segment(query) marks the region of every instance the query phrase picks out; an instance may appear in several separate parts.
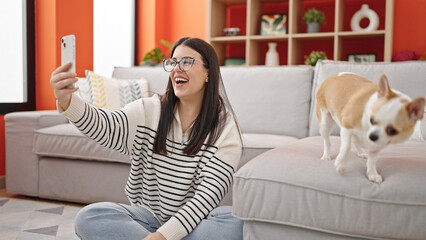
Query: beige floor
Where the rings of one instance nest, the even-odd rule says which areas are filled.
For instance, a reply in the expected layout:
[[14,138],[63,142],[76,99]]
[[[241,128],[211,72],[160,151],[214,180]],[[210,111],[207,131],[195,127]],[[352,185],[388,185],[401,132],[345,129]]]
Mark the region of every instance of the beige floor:
[[0,240],[14,240],[12,239],[24,240],[28,239],[35,240],[51,240],[55,239],[66,240],[78,240],[78,238],[74,233],[74,219],[77,212],[85,205],[55,201],[46,200],[7,193],[5,189],[0,189]]
[[19,195],[11,194],[6,192],[6,189],[0,189],[0,197],[12,197],[17,196]]
[[82,207],[86,206],[84,205],[86,204],[81,204],[66,202],[57,201],[44,199],[29,197],[24,196],[11,193],[9,193],[3,188],[4,189],[0,189],[0,198],[8,198],[21,199],[25,199],[34,201],[38,202],[55,203],[59,204],[58,203],[69,206]]

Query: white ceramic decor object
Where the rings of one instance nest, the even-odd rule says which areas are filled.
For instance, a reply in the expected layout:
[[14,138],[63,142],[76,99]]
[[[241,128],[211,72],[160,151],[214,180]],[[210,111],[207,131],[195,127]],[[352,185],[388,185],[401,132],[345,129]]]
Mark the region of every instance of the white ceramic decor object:
[[[353,16],[351,20],[351,27],[352,31],[373,31],[378,29],[379,23],[379,18],[376,12],[369,8],[368,4],[363,4],[360,10],[357,11]],[[364,18],[368,18],[369,20],[369,24],[366,28],[362,28],[360,25],[360,21]]]
[[278,66],[279,64],[279,55],[276,49],[277,45],[277,43],[273,42],[268,43],[268,45],[269,48],[266,54],[265,65],[268,66]]

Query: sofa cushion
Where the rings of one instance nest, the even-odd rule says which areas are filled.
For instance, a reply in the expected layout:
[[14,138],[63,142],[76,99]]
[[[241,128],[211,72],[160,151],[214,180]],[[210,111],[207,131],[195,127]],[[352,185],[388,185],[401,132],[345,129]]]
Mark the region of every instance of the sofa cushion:
[[[243,133],[243,144],[242,155],[240,161],[238,165],[237,170],[248,162],[255,157],[267,151],[291,142],[297,141],[298,139],[294,137],[277,135],[265,134],[257,134]],[[221,202],[221,205],[232,205],[232,191],[229,191]]]
[[308,133],[309,115],[313,69],[308,66],[283,66],[277,67],[255,66],[248,67],[222,67],[221,70],[223,80],[227,94],[241,127],[243,133],[260,133],[292,136],[299,138],[306,137]]
[[[225,88],[229,99],[238,119],[243,133],[259,133],[266,134],[285,135],[299,138],[308,136],[310,98],[313,74],[313,68],[308,66],[289,66],[271,67],[261,66],[239,67],[232,66],[228,67],[221,67],[221,72]],[[138,78],[142,77],[148,80],[150,92],[162,94],[166,88],[169,74],[159,67],[116,67],[113,73],[113,77],[118,78]]]
[[243,150],[241,159],[238,168],[245,164],[250,160],[264,152],[270,150],[288,143],[293,142],[298,140],[298,138],[287,136],[280,135],[264,134],[247,133],[243,133]]
[[[342,72],[352,72],[360,75],[372,81],[377,83],[383,73],[386,75],[389,81],[391,87],[404,93],[413,98],[422,97],[426,97],[426,61],[415,61],[409,62],[387,63],[382,62],[370,63],[357,63],[333,61],[319,61],[316,66],[312,89],[312,100],[310,112],[310,124],[309,135],[312,136],[319,135],[318,126],[318,120],[315,113],[316,99],[316,93],[319,87],[326,78],[334,74]],[[336,127],[333,132],[334,136],[338,134],[338,130]]]
[[[243,133],[256,133],[284,135],[300,138],[308,135],[310,98],[313,74],[313,68],[308,66],[289,66],[271,67],[261,66],[239,67],[231,66],[233,67],[221,67],[221,72],[227,95],[236,114]],[[150,92],[162,94],[166,88],[169,74],[160,67],[116,67],[113,73],[113,77],[118,78],[138,78],[142,77],[148,80]]]
[[[58,157],[73,158],[89,160],[98,160],[130,163],[129,157],[107,148],[101,146],[97,143],[82,134],[76,127],[71,124],[62,124],[54,126],[40,129],[35,131],[34,144],[34,153],[43,156]],[[298,140],[297,138],[288,136],[273,135],[267,134],[243,134],[244,143],[242,157],[239,164],[240,167],[256,156],[264,152],[279,146]]]
[[146,66],[142,67],[138,66],[132,67],[115,67],[113,72],[112,77],[120,79],[134,79],[143,78],[147,80],[149,85],[149,90],[151,94],[157,94],[161,95],[165,92],[169,77],[169,73],[165,71],[162,67],[150,67]]
[[148,96],[148,81],[142,78],[136,79],[118,79],[101,76],[91,71],[86,70],[86,78],[80,78],[76,85],[80,88],[76,93],[86,102],[98,108],[105,108],[111,110],[117,110],[123,107],[127,104],[142,97]]
[[[340,175],[334,170],[334,161],[321,161],[323,142],[321,137],[309,137],[298,141],[290,143],[261,154],[246,164],[236,173],[233,191],[233,212],[235,216],[246,220],[275,223],[343,235],[359,237],[363,239],[375,238],[410,239],[426,239],[426,229],[424,225],[426,221],[426,148],[425,142],[408,141],[404,143],[390,146],[379,154],[378,169],[385,181],[379,185],[369,181],[366,176],[366,167],[365,160],[359,158],[352,152],[345,172]],[[332,137],[332,157],[336,157],[339,147],[339,137]]]
[[119,152],[103,147],[96,142],[85,136],[72,124],[61,124],[54,126],[40,129],[35,131],[34,138],[33,152],[39,156],[58,157],[73,159],[96,160],[110,162],[117,162],[130,163],[130,157],[126,155],[118,153]]

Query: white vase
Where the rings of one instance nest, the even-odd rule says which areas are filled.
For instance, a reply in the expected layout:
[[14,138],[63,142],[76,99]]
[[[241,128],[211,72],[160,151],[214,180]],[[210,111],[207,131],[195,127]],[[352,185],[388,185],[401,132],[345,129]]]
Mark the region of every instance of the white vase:
[[273,42],[268,43],[268,45],[269,48],[266,54],[265,65],[268,66],[278,66],[279,64],[279,55],[276,48],[277,47],[277,43]]
[[[373,31],[378,29],[379,23],[379,18],[376,12],[369,8],[368,4],[363,4],[360,10],[357,11],[353,16],[351,20],[351,27],[352,31]],[[366,28],[362,28],[360,25],[360,21],[364,18],[368,18],[369,20],[369,24]]]

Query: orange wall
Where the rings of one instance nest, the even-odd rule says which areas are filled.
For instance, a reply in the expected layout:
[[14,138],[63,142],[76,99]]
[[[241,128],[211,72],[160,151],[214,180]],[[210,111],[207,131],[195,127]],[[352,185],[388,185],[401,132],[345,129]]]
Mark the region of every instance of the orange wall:
[[169,10],[167,0],[137,0],[138,2],[137,33],[136,33],[138,45],[138,50],[136,58],[137,60],[137,64],[141,62],[145,54],[154,48],[157,47],[164,49],[164,45],[160,44],[160,40],[164,40],[169,41],[168,32],[164,29],[168,29],[167,22],[164,18],[169,15],[168,10]]
[[178,39],[185,36],[196,37],[203,39],[206,39],[206,11],[207,1],[181,0],[177,1],[161,0],[138,0],[138,10],[137,37],[138,45],[137,60],[138,64],[142,60],[145,53],[156,47],[158,47],[164,50],[165,48],[160,42],[160,40],[165,40],[173,44]]
[[[60,46],[59,42],[62,35],[72,33],[76,34],[77,42],[77,74],[83,77],[85,69],[93,69],[93,2],[86,0],[63,0],[59,1],[49,0],[35,0],[36,22],[36,92],[37,110],[55,109],[55,99],[49,83],[51,73],[60,63]],[[137,36],[138,40],[138,50],[137,55],[138,63],[142,60],[144,53],[157,46],[161,47],[160,40],[164,39],[172,43],[183,36],[190,36],[205,39],[206,25],[206,1],[181,0],[177,1],[157,0],[138,0],[138,14],[139,12]],[[393,53],[397,53],[404,50],[412,50],[420,55],[426,51],[424,24],[426,20],[426,0],[395,0]],[[5,167],[4,116],[0,114],[0,176],[5,176]]]
[[138,0],[137,9],[138,13],[136,27],[137,25],[136,34],[136,39],[139,44],[137,48],[136,58],[138,63],[142,61],[144,54],[151,49],[155,47],[156,43],[155,34],[155,0]]
[[51,101],[52,97],[54,99],[53,93],[49,86],[49,82],[50,76],[57,63],[55,42],[57,21],[56,20],[56,1],[51,1],[35,0],[35,19],[36,53],[35,60],[36,58],[36,109],[39,110],[53,109],[55,103]]
[[180,0],[178,1],[171,1],[170,6],[170,18],[173,21],[169,21],[170,27],[170,41],[174,42],[180,38],[186,36],[193,37],[197,37],[206,40],[206,13],[207,1]]
[[93,2],[85,0],[66,0],[58,1],[36,0],[36,15],[35,13],[36,21],[36,110],[48,110],[55,109],[55,98],[49,82],[52,72],[61,65],[60,48],[61,48],[60,41],[63,35],[74,34],[76,37],[76,71],[79,76],[84,76],[84,69],[93,69]]
[[395,0],[394,9],[394,17],[393,50],[393,54],[398,53],[405,50],[411,50],[415,51],[419,55],[420,55],[426,52],[426,13],[426,0]]

